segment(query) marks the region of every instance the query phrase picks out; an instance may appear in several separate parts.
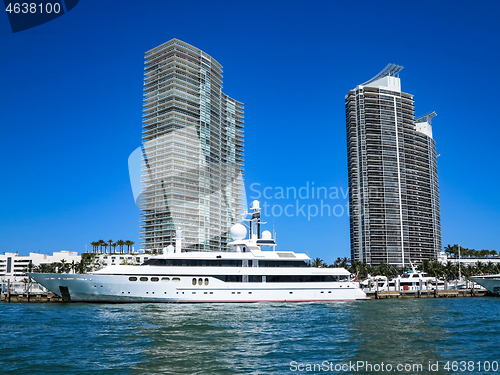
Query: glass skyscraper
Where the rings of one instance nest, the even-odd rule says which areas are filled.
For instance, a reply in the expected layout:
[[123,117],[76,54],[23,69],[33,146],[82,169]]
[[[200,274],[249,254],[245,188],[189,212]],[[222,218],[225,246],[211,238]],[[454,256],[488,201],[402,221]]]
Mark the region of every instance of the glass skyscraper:
[[402,92],[399,74],[402,67],[390,63],[381,73],[348,93],[345,98],[347,134],[350,218],[351,260],[375,265],[384,263],[402,266],[436,257],[441,248],[439,193],[435,142],[432,136],[431,119],[437,114],[433,112],[415,119],[413,95]]
[[174,243],[176,229],[182,229],[183,249],[198,250],[227,250],[229,227],[241,220],[243,184],[243,104],[222,93],[222,66],[214,59],[199,49],[177,39],[173,39],[145,53],[145,66],[143,118],[143,151],[141,210],[141,243],[147,251],[159,250]]

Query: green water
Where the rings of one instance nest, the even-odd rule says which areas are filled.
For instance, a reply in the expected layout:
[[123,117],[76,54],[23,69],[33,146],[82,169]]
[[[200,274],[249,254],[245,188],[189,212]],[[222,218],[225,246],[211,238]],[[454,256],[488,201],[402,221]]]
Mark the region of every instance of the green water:
[[[387,364],[392,366],[391,373],[418,374],[449,374],[453,373],[482,374],[500,373],[498,368],[494,371],[494,361],[500,362],[500,298],[434,298],[327,303],[237,304],[133,304],[127,305],[71,304],[0,304],[0,374],[173,374],[230,374],[387,373]],[[465,371],[446,371],[444,365],[465,360],[468,364]],[[358,361],[376,366],[367,371],[362,367],[345,367]],[[396,370],[397,365],[422,365],[422,372],[418,367]],[[437,365],[438,371],[429,371],[429,363]],[[485,361],[490,364],[489,372],[484,370]]]

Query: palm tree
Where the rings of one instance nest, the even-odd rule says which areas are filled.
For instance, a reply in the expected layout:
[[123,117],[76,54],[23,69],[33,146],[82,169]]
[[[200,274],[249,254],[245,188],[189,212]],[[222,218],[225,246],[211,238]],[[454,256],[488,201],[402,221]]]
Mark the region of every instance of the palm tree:
[[453,245],[452,247],[449,243],[444,249],[445,253],[447,253],[450,257],[454,252]]
[[105,244],[104,239],[103,241],[102,239],[98,241],[100,247],[100,251],[102,254],[102,247],[106,245],[106,242]]
[[112,243],[114,244],[109,245],[113,247],[113,252],[116,253],[116,247],[118,246],[117,243]]
[[487,273],[494,274],[496,270],[496,268],[492,261],[488,261],[488,263],[486,265],[485,269]]
[[109,251],[111,254],[111,249],[113,241],[114,240],[109,240],[107,241],[109,244]]
[[312,267],[323,267],[324,263],[325,264],[323,260],[322,259],[318,257],[319,258],[315,258],[312,263]]
[[125,240],[125,244],[127,247],[127,253],[130,253],[130,248],[133,244],[134,245],[135,242],[133,241],[127,240],[126,242]]
[[125,245],[125,241],[121,240],[119,240],[115,243],[120,247],[120,253],[123,253],[123,246]]
[[35,266],[33,270],[33,272],[40,273],[50,273],[49,265],[43,263],[38,266]]
[[444,269],[446,276],[447,280],[456,278],[455,277],[456,265],[454,264],[450,261],[448,261],[445,266],[445,269]]
[[349,258],[345,257],[342,258],[338,257],[334,262],[332,266],[333,267],[338,267],[342,268],[349,269],[351,261]]
[[64,273],[64,270],[66,263],[65,259],[61,259],[61,260],[58,267],[58,273]]

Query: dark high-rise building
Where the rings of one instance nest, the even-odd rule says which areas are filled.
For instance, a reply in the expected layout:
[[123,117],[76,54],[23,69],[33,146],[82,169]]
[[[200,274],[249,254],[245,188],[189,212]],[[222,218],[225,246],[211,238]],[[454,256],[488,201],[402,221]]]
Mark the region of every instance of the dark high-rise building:
[[145,62],[143,121],[143,158],[142,175],[143,191],[141,195],[141,243],[148,251],[161,249],[175,243],[176,229],[182,229],[183,249],[198,250],[227,250],[229,228],[241,219],[243,183],[243,104],[222,93],[222,66],[214,59],[199,49],[177,39],[173,39],[145,53]]
[[390,63],[385,69],[372,79],[350,91],[345,97],[346,111],[349,190],[351,255],[351,260],[376,265],[384,263],[402,266],[420,262],[425,259],[436,258],[441,248],[439,193],[435,142],[432,137],[431,119],[435,116],[434,112],[415,119],[413,95],[402,92],[399,74],[402,67]]

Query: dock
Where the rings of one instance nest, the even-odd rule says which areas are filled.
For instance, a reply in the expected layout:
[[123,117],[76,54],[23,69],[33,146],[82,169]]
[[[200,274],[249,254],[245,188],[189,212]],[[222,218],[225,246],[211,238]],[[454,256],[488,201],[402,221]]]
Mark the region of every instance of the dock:
[[482,297],[490,293],[486,290],[470,289],[450,289],[446,290],[413,290],[409,291],[405,290],[401,291],[376,291],[366,292],[367,297],[374,299],[403,298],[438,298],[461,297]]
[[2,292],[0,300],[2,302],[10,302],[33,303],[52,303],[63,302],[62,298],[51,292],[47,293],[35,293],[37,294],[29,293],[31,294],[23,293],[14,293]]

